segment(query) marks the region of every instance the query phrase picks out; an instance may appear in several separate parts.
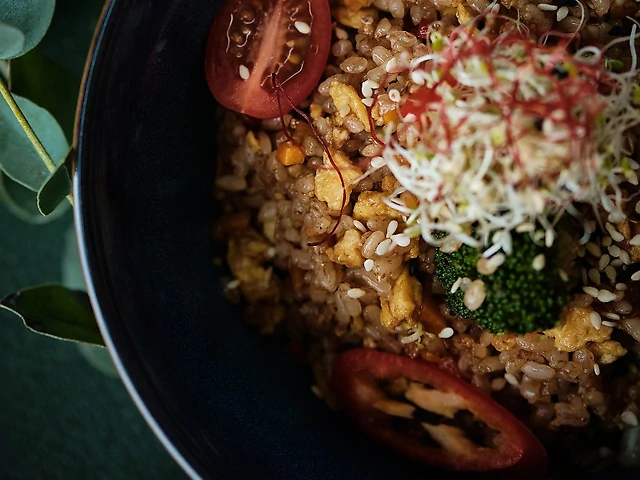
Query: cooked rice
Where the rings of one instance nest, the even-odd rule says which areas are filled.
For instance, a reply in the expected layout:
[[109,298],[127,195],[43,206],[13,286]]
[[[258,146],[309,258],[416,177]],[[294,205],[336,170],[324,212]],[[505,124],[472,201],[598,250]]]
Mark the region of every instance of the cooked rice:
[[[335,82],[352,87],[365,106],[393,64],[405,63],[426,53],[426,46],[413,33],[403,30],[403,24],[437,23],[441,31],[449,31],[489,7],[488,0],[470,0],[464,5],[452,0],[374,0],[370,10],[368,0],[341,0],[362,16],[360,29],[348,28],[340,10],[333,10],[337,21],[331,58],[321,84],[305,105],[317,130],[331,148],[343,153],[352,167],[345,179],[356,180],[341,218],[332,198],[342,194],[335,191],[337,175],[326,166],[321,145],[304,122],[287,114],[285,121],[305,154],[305,163],[285,167],[277,158],[277,149],[287,140],[279,118],[249,127],[240,116],[226,111],[220,136],[222,145],[216,191],[225,212],[216,233],[229,244],[228,262],[235,278],[226,288],[239,287],[246,302],[247,318],[267,334],[281,326],[310,353],[317,384],[313,393],[332,404],[333,395],[328,387],[328,366],[336,352],[361,345],[434,362],[451,357],[464,378],[500,401],[536,431],[547,444],[555,444],[548,430],[582,438],[584,448],[571,444],[576,450],[614,448],[606,436],[580,437],[583,426],[595,433],[637,426],[640,413],[640,385],[638,375],[624,374],[629,357],[640,355],[640,324],[637,288],[640,272],[626,269],[640,260],[640,233],[632,222],[607,223],[603,231],[594,221],[585,231],[585,245],[576,249],[576,256],[583,259],[584,294],[576,295],[557,328],[541,333],[492,335],[473,322],[449,315],[443,303],[442,288],[434,279],[433,248],[421,240],[403,235],[406,218],[384,202],[398,186],[394,177],[380,161],[381,149],[370,136],[368,122],[347,106],[337,107],[329,91]],[[623,34],[624,16],[637,14],[640,5],[632,1],[591,0],[585,5],[587,20],[581,23],[582,5],[572,1],[545,3],[504,0],[501,12],[519,20],[533,30],[571,32],[581,27],[582,42],[603,45]],[[391,113],[411,80],[406,75],[392,74],[389,88],[377,97],[373,118],[378,126],[393,120]],[[483,286],[460,279],[453,288],[468,288],[470,306],[477,308],[484,298]],[[447,323],[428,316],[429,302],[437,302]],[[332,230],[339,223],[332,239],[316,246],[308,246]],[[611,47],[619,59],[628,55],[622,44]],[[604,462],[614,460],[614,455],[595,455]],[[542,269],[545,257],[533,261]],[[412,142],[398,132],[400,142]],[[498,268],[499,263],[481,268]]]

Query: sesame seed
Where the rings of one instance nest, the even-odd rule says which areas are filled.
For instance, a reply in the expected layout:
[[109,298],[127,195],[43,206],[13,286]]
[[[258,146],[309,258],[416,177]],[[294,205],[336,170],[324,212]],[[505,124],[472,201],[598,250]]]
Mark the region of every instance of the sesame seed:
[[239,76],[244,80],[248,80],[250,76],[250,72],[248,68],[244,65],[240,65],[239,68]]
[[400,247],[406,247],[410,244],[411,240],[411,239],[408,235],[404,234],[396,234],[391,236],[391,240]]
[[607,222],[605,225],[605,228],[607,231],[616,242],[620,242],[624,240],[624,237],[620,232],[619,233],[611,223]]
[[614,320],[620,320],[621,316],[613,312],[603,312],[603,314],[602,315],[609,319]]
[[632,281],[636,281],[640,280],[640,271],[637,271],[630,277]]
[[514,375],[510,373],[506,373],[504,376],[505,380],[510,384],[514,386],[518,386],[519,384],[518,380],[517,379]]
[[594,269],[590,269],[588,272],[588,276],[592,283],[599,285],[601,282],[600,272]]
[[620,259],[624,265],[628,265],[632,262],[631,261],[629,254],[626,250],[622,249],[621,248],[620,255]]
[[539,271],[543,269],[545,265],[546,261],[544,254],[539,254],[533,259],[532,264],[532,266],[534,270]]
[[595,298],[597,298],[599,291],[597,288],[585,286],[584,288],[583,286],[583,291],[587,294]]
[[602,252],[600,248],[596,243],[592,242],[588,242],[585,246],[588,253],[589,252],[593,256],[598,258],[602,256]]
[[347,296],[354,299],[358,299],[364,296],[366,293],[363,289],[359,288],[352,288],[347,291]]
[[480,308],[486,297],[485,286],[484,281],[477,279],[471,282],[465,290],[463,301],[464,305],[472,312]]
[[558,273],[560,277],[563,282],[567,282],[569,281],[569,277],[567,273],[562,269],[560,269],[559,268]]
[[599,364],[595,363],[593,367],[593,370],[596,376],[600,375],[600,368]]
[[558,9],[558,7],[557,6],[543,3],[541,3],[537,5],[538,8],[543,11],[554,11]]
[[621,418],[622,422],[634,427],[638,425],[638,421],[637,416],[632,412],[633,411],[627,410],[621,414]]
[[306,35],[310,33],[311,31],[310,25],[304,22],[300,21],[296,21],[294,24],[295,28],[302,34]]
[[239,287],[241,283],[239,279],[235,279],[227,283],[226,288],[230,290],[232,290]]
[[607,267],[610,261],[610,256],[607,254],[605,254],[600,257],[598,264],[598,268],[601,272],[602,271]]
[[393,247],[393,242],[389,239],[385,239],[378,245],[375,251],[375,252],[378,256],[382,256],[385,255],[391,251]]
[[617,283],[615,287],[617,291],[626,291],[627,289],[627,285],[624,283]]
[[266,252],[266,254],[268,258],[272,258],[275,257],[277,252],[275,248],[273,247],[269,247]]
[[454,293],[458,290],[462,283],[463,279],[462,277],[457,277],[459,278],[455,281],[450,290],[450,293]]
[[601,289],[598,294],[597,297],[598,300],[603,303],[608,303],[613,301],[617,298],[616,294],[610,291],[605,289]]
[[634,237],[633,236],[629,242],[630,245],[635,246],[640,246],[640,234],[636,234]]
[[355,228],[362,232],[366,232],[367,228],[365,227],[363,223],[358,220],[354,220],[353,223]]
[[367,259],[364,263],[364,267],[365,271],[371,271],[374,267],[375,265],[373,260],[371,259]]
[[587,285],[589,280],[588,279],[587,271],[586,268],[582,267],[580,270],[582,282],[583,285]]
[[623,265],[623,263],[621,259],[619,258],[615,258],[617,259],[613,259],[610,264],[612,267],[617,268]]
[[639,214],[640,214],[640,201],[638,201],[635,205],[635,212]]
[[618,325],[617,323],[610,321],[602,321],[602,325],[605,326],[613,328],[617,327]]
[[439,337],[444,339],[452,337],[454,333],[454,331],[451,327],[447,327],[443,329],[442,329],[438,335]]
[[599,313],[595,311],[592,311],[589,316],[589,320],[592,325],[596,330],[600,330],[602,321],[601,322],[601,317]]
[[605,235],[602,239],[601,243],[603,247],[608,247],[611,245],[612,241],[612,240],[611,236],[607,235]]
[[595,221],[593,220],[585,222],[584,227],[585,231],[588,233],[594,233],[597,225]]
[[608,250],[611,256],[616,258],[620,256],[620,248],[616,245],[610,245],[608,248]]
[[614,266],[612,265],[608,265],[605,269],[605,273],[611,283],[615,283],[617,274]]
[[548,229],[545,233],[545,244],[547,248],[549,248],[553,245],[555,238],[555,234],[552,229]]
[[393,102],[397,103],[401,101],[401,96],[400,92],[396,89],[392,89],[388,91],[388,93],[389,99]]
[[562,6],[557,10],[556,19],[559,22],[565,19],[569,13],[569,10],[567,6]]
[[545,232],[542,230],[537,230],[534,234],[534,239],[537,243],[545,238]]
[[391,220],[388,225],[387,228],[386,233],[386,237],[389,238],[395,233],[398,227],[398,223],[397,220]]

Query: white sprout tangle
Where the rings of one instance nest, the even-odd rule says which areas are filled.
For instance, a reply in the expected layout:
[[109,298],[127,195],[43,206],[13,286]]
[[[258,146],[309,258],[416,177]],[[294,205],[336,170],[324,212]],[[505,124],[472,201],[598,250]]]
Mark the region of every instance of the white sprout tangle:
[[[433,238],[434,231],[442,231],[472,247],[485,247],[484,256],[488,257],[500,251],[511,254],[511,232],[522,225],[541,225],[545,244],[550,247],[555,240],[554,221],[565,211],[577,215],[575,203],[589,203],[597,211],[600,206],[607,212],[609,222],[624,220],[622,182],[638,185],[638,163],[629,157],[634,152],[627,131],[640,123],[640,114],[633,101],[640,90],[635,82],[638,75],[635,41],[639,36],[635,23],[629,37],[614,40],[603,48],[584,47],[573,55],[539,44],[533,44],[524,36],[517,42],[495,43],[489,60],[480,54],[463,57],[449,64],[449,73],[456,82],[440,82],[443,67],[454,52],[465,48],[469,41],[491,42],[488,36],[459,28],[454,36],[446,38],[433,31],[429,37],[432,53],[413,60],[410,66],[410,77],[415,84],[432,88],[439,98],[417,123],[411,114],[404,118],[404,126],[413,130],[419,141],[403,146],[387,132],[382,158],[373,169],[386,165],[402,185],[387,202],[408,217],[406,234],[422,237],[435,246],[445,240]],[[505,115],[496,109],[508,94],[530,102],[545,102],[564,92],[554,92],[554,79],[537,71],[520,71],[529,64],[522,61],[523,55],[531,55],[530,64],[548,65],[570,60],[579,68],[600,68],[607,48],[628,40],[632,58],[630,70],[622,73],[600,71],[613,87],[607,94],[597,92],[590,102],[601,108],[590,124],[589,108],[579,104],[572,105],[571,118],[566,119],[566,111],[553,110],[538,120],[541,124],[533,128],[531,112],[512,111]],[[408,191],[418,199],[418,208],[410,208],[399,196]],[[490,15],[498,12],[493,3],[488,8]],[[568,72],[580,76],[589,72]],[[478,227],[472,235],[471,225]],[[515,132],[517,139],[508,138]],[[501,88],[495,88],[496,78]]]

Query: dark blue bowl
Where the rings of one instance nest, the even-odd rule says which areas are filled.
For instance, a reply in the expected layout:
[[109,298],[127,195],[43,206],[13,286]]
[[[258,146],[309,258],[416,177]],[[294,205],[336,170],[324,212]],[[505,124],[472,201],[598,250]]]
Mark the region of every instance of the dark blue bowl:
[[331,412],[310,392],[311,378],[307,369],[297,366],[279,341],[261,336],[241,322],[239,312],[223,299],[221,283],[224,268],[215,265],[208,224],[213,215],[211,191],[216,151],[214,105],[203,75],[203,55],[208,30],[220,0],[112,0],[106,7],[89,64],[78,120],[78,163],[75,175],[76,220],[87,281],[100,327],[124,381],[141,412],[170,453],[193,478],[264,479],[423,479],[435,473],[390,454],[367,440],[340,415]]

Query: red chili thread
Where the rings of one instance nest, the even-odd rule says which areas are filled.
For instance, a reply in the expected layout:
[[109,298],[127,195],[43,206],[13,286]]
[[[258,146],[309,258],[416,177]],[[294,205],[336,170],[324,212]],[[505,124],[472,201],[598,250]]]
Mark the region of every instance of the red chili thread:
[[[289,103],[294,111],[300,115],[309,125],[315,137],[321,144],[333,168],[336,172],[340,180],[342,191],[342,199],[337,221],[330,231],[323,236],[320,241],[312,242],[308,242],[306,246],[313,247],[318,246],[324,243],[335,234],[340,224],[347,201],[347,191],[345,181],[340,169],[335,162],[327,144],[324,139],[318,132],[308,115],[295,105],[293,103],[283,90],[281,84],[277,80],[274,74],[272,74],[272,79],[277,92],[281,92],[284,97]],[[277,93],[277,99],[280,111],[282,111],[280,100],[280,95]]]

